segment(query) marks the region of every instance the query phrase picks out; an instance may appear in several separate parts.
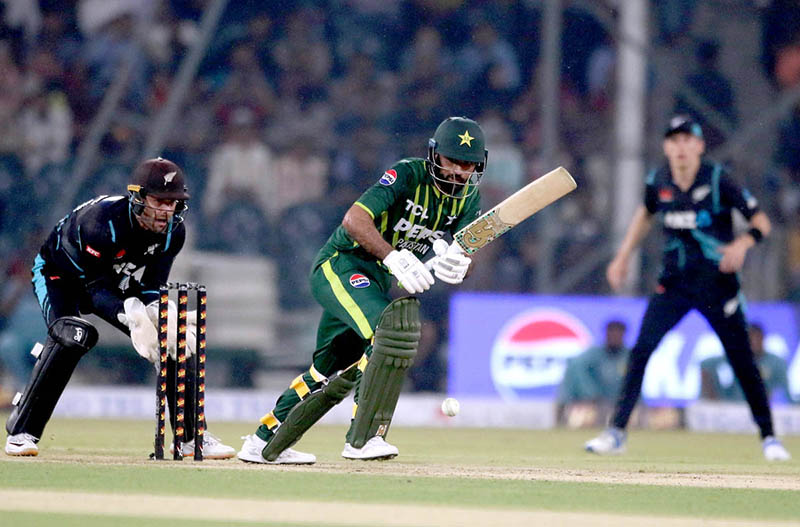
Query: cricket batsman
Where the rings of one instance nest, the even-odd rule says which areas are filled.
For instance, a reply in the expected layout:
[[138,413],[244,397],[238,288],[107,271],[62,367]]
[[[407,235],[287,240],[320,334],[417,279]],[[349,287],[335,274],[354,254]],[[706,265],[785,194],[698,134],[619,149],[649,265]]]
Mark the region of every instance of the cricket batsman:
[[[488,158],[483,131],[475,121],[464,117],[450,117],[440,124],[429,141],[427,158],[404,158],[395,164],[349,208],[340,224],[319,252],[310,275],[312,294],[324,309],[318,326],[316,346],[310,368],[295,378],[277,401],[274,409],[262,417],[255,433],[246,437],[237,458],[246,462],[274,464],[314,464],[316,456],[290,449],[314,423],[355,388],[355,405],[342,456],[348,459],[372,460],[394,458],[400,451],[385,440],[406,373],[416,354],[420,331],[419,301],[412,296],[391,300],[389,292],[394,280],[411,295],[421,294],[433,285],[434,277],[451,284],[462,283],[472,261],[456,244],[433,243],[455,232],[480,215],[478,187]],[[421,260],[434,255],[427,268]]]

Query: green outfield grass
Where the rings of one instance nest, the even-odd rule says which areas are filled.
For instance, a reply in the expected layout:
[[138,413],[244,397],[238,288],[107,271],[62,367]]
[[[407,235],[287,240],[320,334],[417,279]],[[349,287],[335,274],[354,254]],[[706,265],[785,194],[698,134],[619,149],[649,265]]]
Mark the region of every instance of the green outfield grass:
[[[32,460],[0,456],[0,491],[29,490],[151,496],[207,496],[217,498],[260,500],[311,500],[315,502],[447,506],[481,510],[583,512],[673,518],[677,516],[716,519],[795,521],[800,517],[800,491],[765,488],[735,488],[726,481],[733,480],[746,487],[749,476],[755,480],[800,481],[800,462],[769,464],[764,462],[756,436],[632,431],[627,455],[613,458],[592,456],[580,448],[596,431],[395,428],[389,437],[401,450],[400,458],[384,462],[351,462],[340,457],[345,427],[322,426],[312,429],[296,448],[316,453],[319,463],[311,468],[292,469],[245,464],[235,460],[198,463],[187,461],[147,462],[154,423],[146,421],[52,420],[40,445],[40,455]],[[34,510],[0,512],[10,525],[139,525],[136,518],[115,518]],[[211,430],[238,450],[241,435],[253,432],[252,423],[217,423]],[[626,476],[641,478],[651,474],[710,478],[705,487],[672,484],[670,476],[649,484],[625,484]],[[800,458],[800,438],[788,438],[784,444]],[[607,473],[617,478],[607,481],[592,480]],[[200,521],[197,526],[226,524]],[[304,525],[298,515],[299,524],[279,523],[273,525]]]

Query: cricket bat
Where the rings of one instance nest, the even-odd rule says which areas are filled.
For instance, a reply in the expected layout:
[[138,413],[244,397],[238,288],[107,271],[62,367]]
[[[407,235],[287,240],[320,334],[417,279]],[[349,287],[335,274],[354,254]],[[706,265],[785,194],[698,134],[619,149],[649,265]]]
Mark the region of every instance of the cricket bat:
[[468,254],[473,254],[518,224],[542,209],[561,198],[575,189],[577,184],[567,170],[562,167],[558,167],[525,186],[454,234],[454,241]]

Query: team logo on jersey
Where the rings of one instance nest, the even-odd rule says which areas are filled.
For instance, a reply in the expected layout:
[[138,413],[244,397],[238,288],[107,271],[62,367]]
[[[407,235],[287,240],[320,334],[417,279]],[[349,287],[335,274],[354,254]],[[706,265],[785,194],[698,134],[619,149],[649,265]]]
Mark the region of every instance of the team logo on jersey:
[[101,253],[90,246],[88,245],[86,245],[86,252],[98,258],[102,257],[101,256]]
[[669,202],[673,201],[674,197],[672,189],[668,188],[661,188],[658,192],[659,201],[664,202]]
[[358,289],[365,288],[370,286],[370,281],[367,277],[362,274],[355,273],[357,274],[352,274],[349,278],[349,282],[351,286]]
[[692,191],[692,198],[694,202],[700,202],[710,193],[711,189],[709,185],[704,185],[697,188]]
[[380,184],[387,186],[394,184],[397,178],[397,173],[394,169],[390,169],[385,172],[379,180]]
[[[691,210],[687,211],[670,211],[664,214],[663,220],[665,227],[672,229],[681,229],[690,230],[698,227],[697,218],[698,214],[694,211]],[[710,217],[708,222],[710,225]]]

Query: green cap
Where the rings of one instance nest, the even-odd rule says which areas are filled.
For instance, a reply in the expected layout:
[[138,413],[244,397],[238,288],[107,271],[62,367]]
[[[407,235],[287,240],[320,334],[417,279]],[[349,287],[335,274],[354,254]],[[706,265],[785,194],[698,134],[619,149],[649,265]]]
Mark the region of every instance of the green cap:
[[486,159],[484,134],[480,126],[473,120],[463,117],[449,117],[438,126],[432,139],[436,142],[436,152],[450,159],[478,163],[484,163]]

